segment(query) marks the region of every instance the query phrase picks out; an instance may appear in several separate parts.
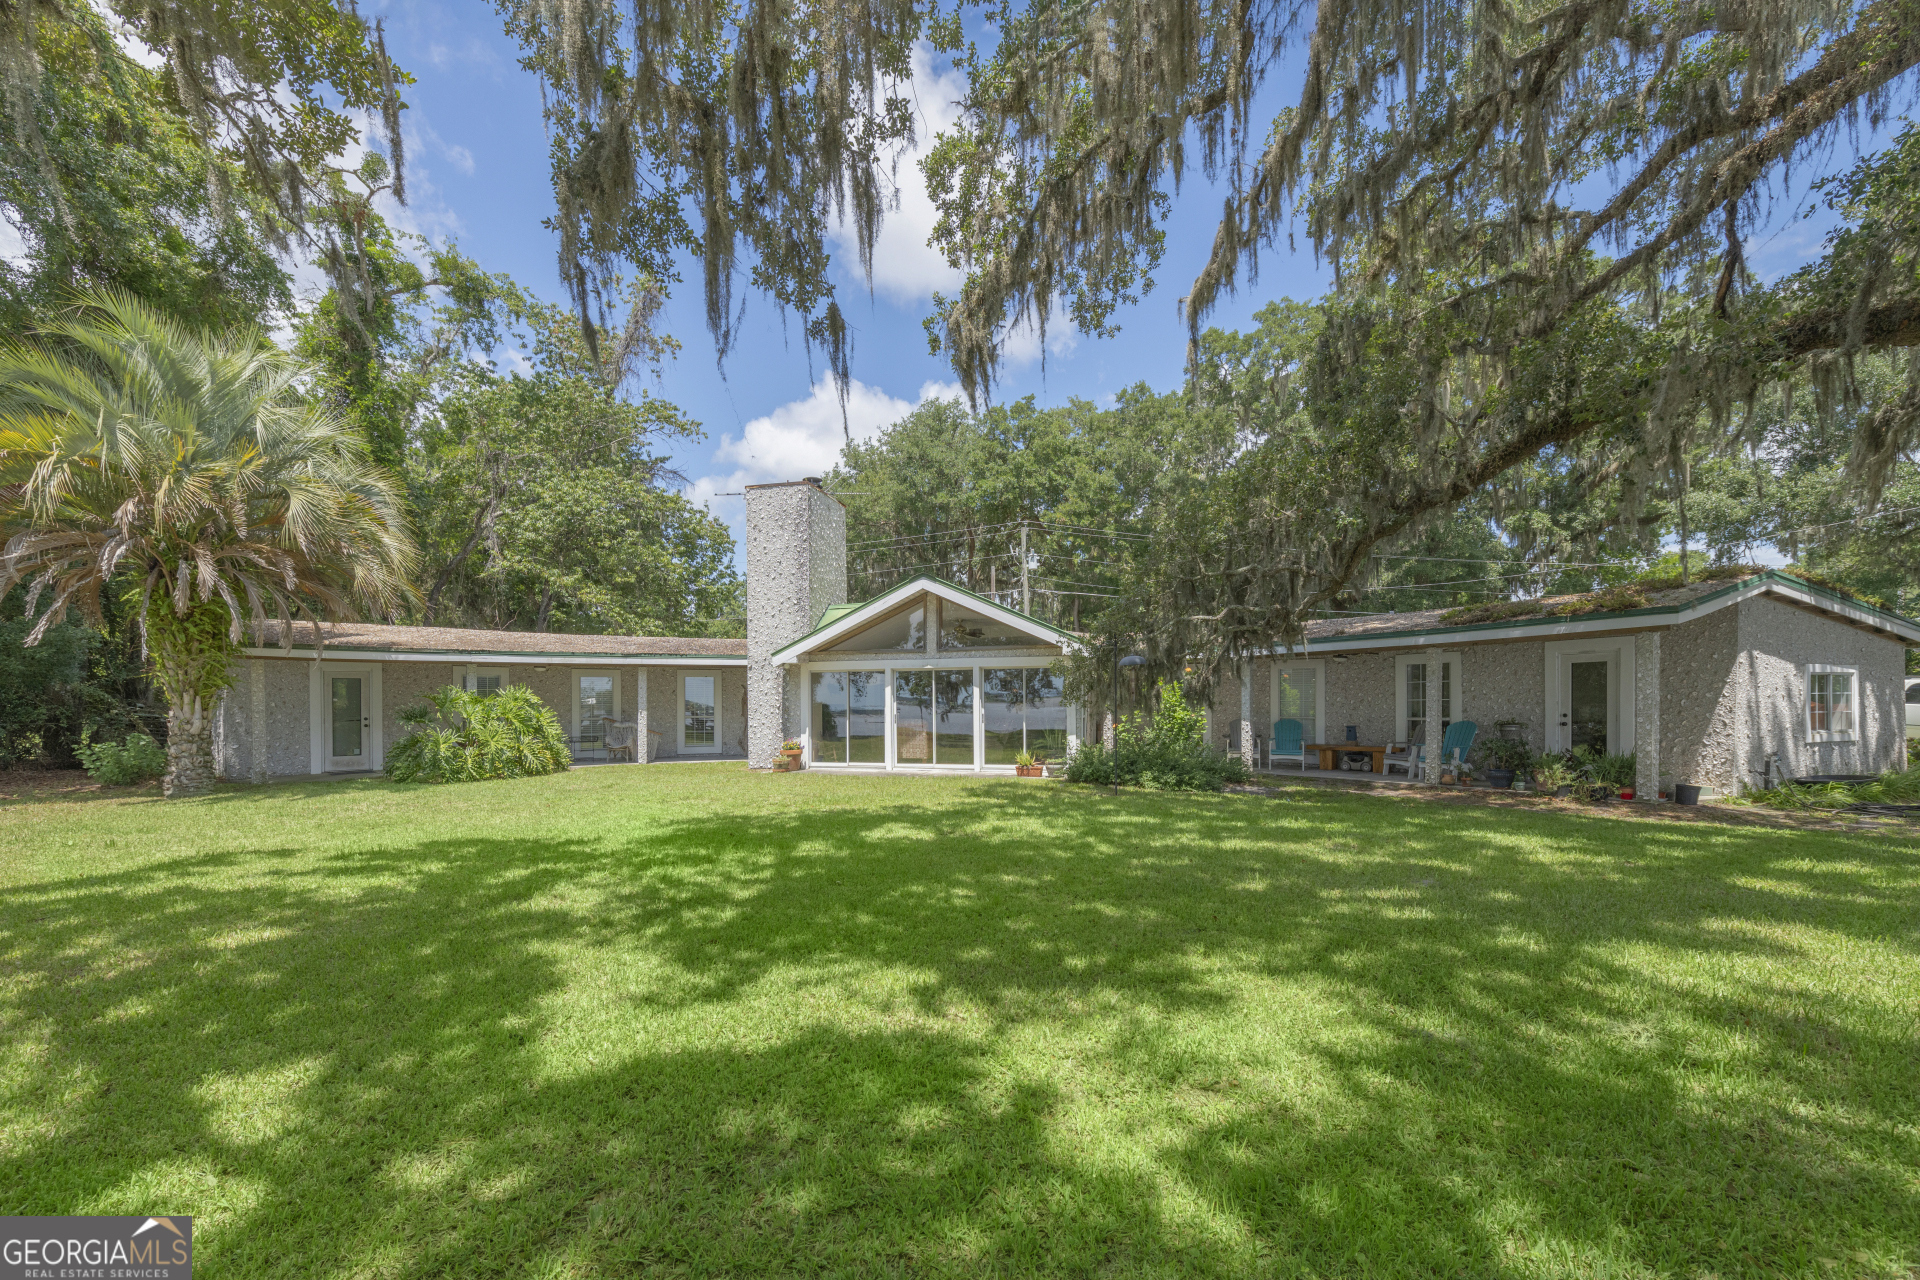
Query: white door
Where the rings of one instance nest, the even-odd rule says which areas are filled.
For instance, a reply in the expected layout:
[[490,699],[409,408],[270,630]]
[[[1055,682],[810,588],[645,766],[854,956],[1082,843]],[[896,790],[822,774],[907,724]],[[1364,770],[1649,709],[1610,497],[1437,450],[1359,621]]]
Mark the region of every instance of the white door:
[[324,772],[354,772],[378,770],[382,767],[380,681],[377,667],[324,665],[319,674],[319,740],[317,755]]
[[699,675],[688,674],[681,677],[681,711],[679,719],[678,747],[681,754],[718,754],[721,748],[722,734],[718,693],[719,677],[713,674]]
[[619,695],[617,673],[601,670],[576,670],[573,677],[574,691],[574,755],[578,758],[604,755],[606,720],[619,717]]
[[1626,645],[1599,647],[1575,643],[1550,643],[1548,652],[1546,741],[1548,750],[1558,752],[1589,746],[1607,754],[1625,754],[1634,750],[1632,718],[1633,710],[1631,647]]

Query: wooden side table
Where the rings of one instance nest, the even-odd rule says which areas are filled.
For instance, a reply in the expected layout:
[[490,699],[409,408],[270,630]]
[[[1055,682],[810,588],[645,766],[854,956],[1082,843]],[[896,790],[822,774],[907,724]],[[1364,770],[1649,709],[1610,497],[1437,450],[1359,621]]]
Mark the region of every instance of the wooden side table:
[[1371,757],[1371,768],[1373,773],[1383,775],[1386,746],[1344,742],[1340,743],[1308,743],[1307,749],[1317,751],[1320,757],[1320,768],[1324,771],[1334,771],[1337,767],[1337,756],[1347,752],[1367,752]]

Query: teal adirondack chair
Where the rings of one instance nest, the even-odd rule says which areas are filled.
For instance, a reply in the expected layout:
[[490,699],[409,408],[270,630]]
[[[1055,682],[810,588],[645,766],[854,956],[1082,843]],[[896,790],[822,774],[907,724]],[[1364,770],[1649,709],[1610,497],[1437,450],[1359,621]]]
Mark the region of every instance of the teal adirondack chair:
[[[1448,760],[1465,760],[1477,735],[1477,723],[1472,721],[1456,721],[1448,726],[1442,740],[1439,758],[1443,765]],[[1386,763],[1386,771],[1390,772],[1396,766],[1406,771],[1410,779],[1418,775],[1424,777],[1424,765],[1426,758],[1426,748],[1423,742],[1413,742],[1407,755],[1389,754]]]
[[1276,765],[1282,760],[1290,760],[1298,764],[1303,771],[1307,766],[1307,753],[1303,744],[1303,726],[1299,720],[1283,719],[1273,722],[1269,756],[1270,764]]
[[1441,746],[1440,760],[1443,770],[1449,762],[1465,762],[1477,734],[1477,723],[1469,720],[1454,721],[1446,730]]

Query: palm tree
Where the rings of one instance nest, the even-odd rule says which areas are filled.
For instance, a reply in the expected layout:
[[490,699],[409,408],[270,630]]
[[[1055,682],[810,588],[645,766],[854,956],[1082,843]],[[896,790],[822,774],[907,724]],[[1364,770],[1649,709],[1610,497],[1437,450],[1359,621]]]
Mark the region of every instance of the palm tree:
[[410,597],[415,551],[395,481],[369,460],[360,437],[301,392],[304,368],[252,328],[221,334],[189,329],[122,293],[96,292],[42,331],[42,344],[0,346],[0,594],[26,582],[26,615],[45,604],[26,640],[33,645],[73,607],[100,626],[102,591],[122,590],[132,604],[169,709],[166,796],[205,790],[214,778],[211,722],[246,629],[263,645],[268,620],[277,618],[280,644],[291,646],[293,620],[390,615]]

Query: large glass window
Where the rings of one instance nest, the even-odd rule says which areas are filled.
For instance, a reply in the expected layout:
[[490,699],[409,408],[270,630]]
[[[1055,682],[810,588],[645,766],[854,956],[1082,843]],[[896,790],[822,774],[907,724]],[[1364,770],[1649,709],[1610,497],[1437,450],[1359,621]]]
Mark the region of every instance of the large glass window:
[[886,710],[886,673],[882,671],[848,672],[848,757],[853,764],[883,764],[885,760]]
[[333,677],[330,682],[331,720],[331,755],[336,758],[359,757],[363,751],[363,683],[359,677]]
[[682,750],[695,753],[718,752],[717,678],[713,676],[690,676],[683,676],[683,703],[680,733]]
[[832,650],[850,652],[926,652],[927,611],[924,602],[896,613],[884,620],[832,646]]
[[1845,671],[1827,671],[1815,670],[1809,674],[1809,732],[1837,735],[1851,735],[1854,731],[1853,673]]
[[816,672],[812,679],[812,714],[810,734],[813,761],[827,763],[884,763],[885,673],[880,671]]
[[613,717],[616,713],[614,702],[614,676],[610,674],[585,674],[576,676],[577,696],[576,751],[601,750],[604,745],[604,730],[603,717]]
[[970,668],[933,671],[933,689],[936,724],[934,764],[973,766],[974,760],[973,672]]
[[[1274,720],[1292,719],[1300,723],[1303,743],[1322,742],[1317,718],[1318,704],[1318,669],[1310,666],[1282,667],[1277,674],[1277,702]],[[1421,705],[1423,715],[1424,700]]]
[[1009,623],[988,618],[982,613],[947,600],[942,609],[939,647],[943,650],[1030,646],[1040,643],[1034,636]]
[[897,671],[894,676],[895,760],[897,764],[931,764],[933,760],[932,671]]
[[983,671],[984,763],[991,765],[1012,765],[1018,752],[1027,751],[1056,760],[1067,755],[1068,714],[1061,677],[1044,668],[1002,668]]
[[[1405,664],[1407,734],[1408,740],[1423,740],[1422,735],[1425,726],[1427,679],[1427,663],[1421,662]],[[1441,733],[1450,725],[1453,717],[1451,702],[1452,683],[1451,661],[1441,663]]]

